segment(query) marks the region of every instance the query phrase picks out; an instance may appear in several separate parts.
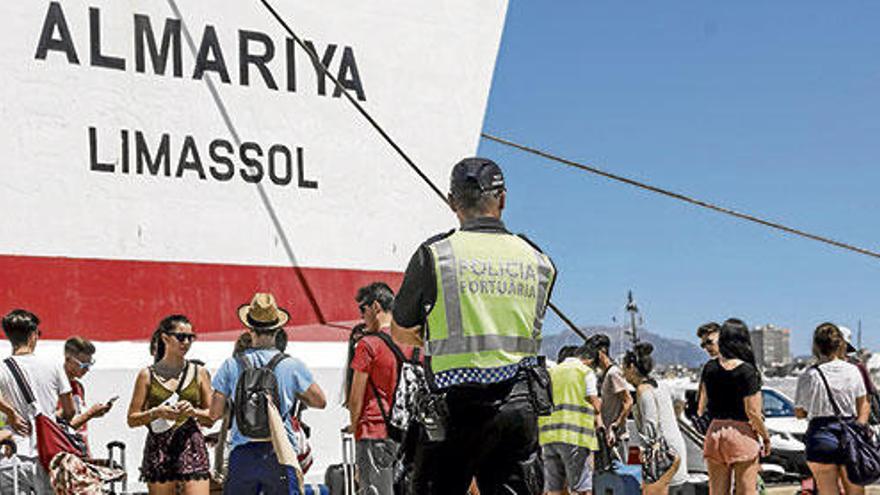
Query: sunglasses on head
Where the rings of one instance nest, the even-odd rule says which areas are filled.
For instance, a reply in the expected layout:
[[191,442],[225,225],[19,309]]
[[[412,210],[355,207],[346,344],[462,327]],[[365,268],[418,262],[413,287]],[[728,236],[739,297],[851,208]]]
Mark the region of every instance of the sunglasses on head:
[[177,339],[180,343],[191,342],[196,339],[196,334],[192,333],[171,332],[173,333],[168,333],[168,335],[173,337]]

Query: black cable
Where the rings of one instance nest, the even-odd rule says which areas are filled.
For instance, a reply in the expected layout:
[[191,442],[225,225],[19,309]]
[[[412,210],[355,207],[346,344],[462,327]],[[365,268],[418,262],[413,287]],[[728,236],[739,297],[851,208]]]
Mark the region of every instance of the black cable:
[[557,156],[545,151],[518,143],[486,133],[481,133],[482,138],[511,147],[594,174],[682,201],[701,207],[749,221],[788,233],[872,257],[880,258],[880,253],[822,236],[784,225],[780,223],[766,220],[756,216],[720,206],[679,193],[675,192],[599,169],[595,167]]
[[588,337],[585,333],[574,324],[574,322],[569,319],[552,301],[548,300],[548,307],[576,334],[586,341]]
[[413,171],[445,202],[447,202],[445,195],[413,161],[402,149],[345,88],[321,61],[317,54],[297,36],[289,26],[267,0],[260,0],[263,4],[287,32],[290,36],[310,57],[315,67],[320,68],[324,75],[329,78],[345,97],[372,126],[395,151],[400,155]]
[[[309,55],[315,67],[319,68],[325,76],[329,78],[345,97],[407,164],[432,190],[443,202],[448,204],[447,198],[437,186],[414,162],[378,123],[348,91],[337,79],[321,61],[317,54],[297,36],[287,23],[274,8],[268,0],[261,0],[261,2],[271,14],[287,32],[290,37]],[[574,332],[586,340],[585,334],[556,306],[548,300],[548,307]]]

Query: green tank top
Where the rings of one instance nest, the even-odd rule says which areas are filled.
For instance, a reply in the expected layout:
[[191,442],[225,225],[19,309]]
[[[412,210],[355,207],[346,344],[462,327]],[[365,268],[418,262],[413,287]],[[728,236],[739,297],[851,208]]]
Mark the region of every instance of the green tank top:
[[[201,392],[199,384],[199,366],[187,363],[185,367],[185,371],[182,375],[182,379],[186,385],[178,393],[179,401],[187,401],[197,408],[201,407]],[[146,409],[148,409],[159,406],[175,393],[175,390],[170,390],[160,382],[154,371],[153,366],[149,366],[150,382],[146,404]],[[185,422],[185,418],[177,422],[176,426],[179,426]]]

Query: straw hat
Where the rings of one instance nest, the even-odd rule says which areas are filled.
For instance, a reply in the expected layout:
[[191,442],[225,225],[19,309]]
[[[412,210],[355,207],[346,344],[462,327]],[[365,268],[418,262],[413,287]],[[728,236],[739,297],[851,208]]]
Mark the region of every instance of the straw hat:
[[279,308],[274,297],[271,293],[256,293],[253,298],[250,304],[241,305],[238,309],[238,314],[241,321],[244,325],[258,332],[264,332],[277,329],[283,327],[289,320],[290,316],[288,312],[282,308]]

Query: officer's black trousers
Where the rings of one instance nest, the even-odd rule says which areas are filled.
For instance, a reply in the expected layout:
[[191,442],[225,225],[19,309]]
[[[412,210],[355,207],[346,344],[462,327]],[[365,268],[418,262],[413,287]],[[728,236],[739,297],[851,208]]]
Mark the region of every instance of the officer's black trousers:
[[515,379],[508,382],[479,388],[454,387],[448,393],[449,417],[446,442],[428,442],[424,436],[415,448],[412,494],[427,495],[464,495],[475,476],[482,495],[504,494],[539,495],[543,488],[543,466],[539,450],[537,417],[529,395],[528,384],[524,379]]

